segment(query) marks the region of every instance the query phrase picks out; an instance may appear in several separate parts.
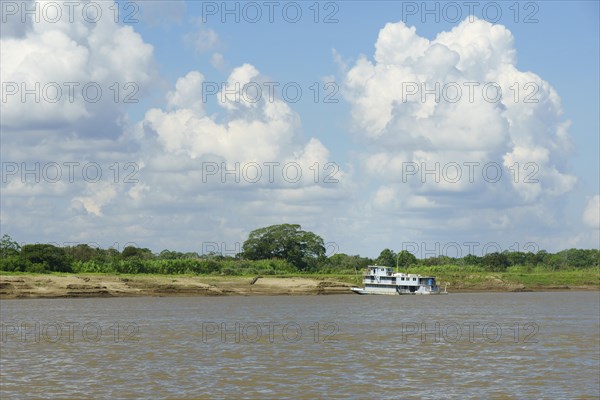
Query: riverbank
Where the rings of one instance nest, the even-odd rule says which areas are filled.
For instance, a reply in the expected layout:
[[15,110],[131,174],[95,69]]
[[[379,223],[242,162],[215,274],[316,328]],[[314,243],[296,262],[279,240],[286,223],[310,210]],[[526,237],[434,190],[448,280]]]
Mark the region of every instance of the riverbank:
[[43,274],[35,275],[0,275],[0,299],[23,298],[93,297],[163,296],[211,296],[234,295],[306,295],[351,293],[349,289],[352,285],[346,282],[339,282],[328,279],[313,279],[298,277],[275,278],[269,277],[222,277],[200,276],[150,275],[111,275],[97,274],[47,275]]
[[[360,278],[356,276],[341,275],[331,276],[317,276],[313,275],[281,277],[198,276],[190,275],[118,275],[96,274],[17,274],[13,275],[0,275],[0,299],[33,298],[104,297],[163,296],[282,295],[308,295],[351,294],[350,287],[359,285]],[[599,290],[598,281],[599,277],[592,274],[588,281],[568,279],[550,279],[545,275],[541,278],[531,274],[518,277],[502,274],[489,274],[483,275],[472,274],[459,277],[444,276],[437,280],[451,293],[488,291],[493,292],[509,292],[567,290]]]

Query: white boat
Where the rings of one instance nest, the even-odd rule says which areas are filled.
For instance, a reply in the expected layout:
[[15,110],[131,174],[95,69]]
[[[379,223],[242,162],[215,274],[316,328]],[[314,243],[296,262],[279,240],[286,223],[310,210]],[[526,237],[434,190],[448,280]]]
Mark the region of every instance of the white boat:
[[446,288],[442,292],[436,282],[436,278],[432,276],[424,276],[416,274],[394,273],[393,268],[375,265],[373,266],[368,266],[363,278],[363,288],[351,287],[352,291],[359,294],[377,294],[400,295],[406,295],[419,294],[428,295],[447,294]]

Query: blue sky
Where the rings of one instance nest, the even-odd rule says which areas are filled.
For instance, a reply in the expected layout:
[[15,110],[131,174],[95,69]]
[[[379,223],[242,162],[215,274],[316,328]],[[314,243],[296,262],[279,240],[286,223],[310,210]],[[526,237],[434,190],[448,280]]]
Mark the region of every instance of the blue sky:
[[[76,13],[73,20],[49,21],[43,3],[28,3],[40,9],[40,21],[21,21],[19,2],[2,8],[2,135],[1,230],[21,242],[94,243],[104,247],[131,243],[157,251],[166,248],[189,251],[236,249],[252,229],[278,223],[296,223],[323,236],[330,250],[375,257],[384,248],[412,250],[418,256],[504,250],[595,248],[599,247],[599,13],[598,2],[477,2],[473,18],[463,2],[427,2],[438,14],[424,13],[422,2],[275,2],[274,22],[268,22],[268,7],[261,2],[227,2],[227,8],[239,7],[239,23],[232,14],[222,21],[222,2],[155,1],[134,3],[121,1],[119,23],[114,23],[112,2],[90,2],[103,8],[103,16],[91,24]],[[456,103],[418,95],[402,98],[406,85],[455,85],[465,90],[464,82],[492,83],[503,88],[500,101],[486,102],[477,88],[474,103],[463,97]],[[93,104],[77,92],[73,103],[64,96],[57,102],[5,93],[38,83],[43,87],[49,82],[97,82],[107,95]],[[266,94],[265,82],[277,82],[274,100],[237,101],[231,88],[227,99],[206,91],[208,86],[256,84]],[[77,174],[71,183],[65,163],[96,164],[104,174],[97,180]],[[115,81],[126,94],[125,84],[135,83],[137,104],[110,101]],[[502,177],[493,183],[477,170],[472,183],[466,177],[469,165],[501,167]],[[446,173],[461,165],[462,179],[408,173],[410,168],[431,169],[437,164]],[[293,182],[279,170],[272,181],[265,176],[269,163],[301,170],[302,180]],[[298,102],[287,101],[279,88],[292,83],[303,90]],[[524,101],[527,83],[534,89],[535,105]],[[60,180],[47,176],[53,162],[62,170]],[[262,166],[260,180],[247,177],[256,165]],[[41,165],[38,178],[21,170]],[[257,5],[263,14],[256,23],[249,22]],[[240,174],[221,175],[221,168],[235,169],[238,163]],[[297,7],[303,11],[297,23],[288,22]],[[520,88],[518,101],[511,101],[513,83]],[[129,11],[137,21],[122,22]],[[138,182],[123,181],[129,171]],[[315,84],[319,87],[319,101],[314,102]],[[338,102],[324,103],[326,93]],[[323,23],[327,14],[338,22]],[[453,18],[453,10],[460,10],[462,18]]]

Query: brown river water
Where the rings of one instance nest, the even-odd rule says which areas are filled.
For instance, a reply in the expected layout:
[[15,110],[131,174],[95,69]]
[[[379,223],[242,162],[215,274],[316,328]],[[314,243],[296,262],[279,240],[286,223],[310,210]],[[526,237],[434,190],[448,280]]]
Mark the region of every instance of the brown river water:
[[354,398],[359,399],[462,398],[565,398],[598,398],[600,394],[600,292],[539,292],[535,293],[469,293],[440,296],[360,296],[356,295],[298,296],[130,298],[2,300],[0,304],[0,395],[1,399],[66,398]]

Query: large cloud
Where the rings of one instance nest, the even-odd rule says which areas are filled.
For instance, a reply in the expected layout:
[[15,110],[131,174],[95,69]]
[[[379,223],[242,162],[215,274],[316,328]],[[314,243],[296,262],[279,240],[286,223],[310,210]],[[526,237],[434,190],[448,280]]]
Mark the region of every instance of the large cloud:
[[[314,138],[305,141],[300,133],[300,117],[281,99],[271,98],[266,94],[257,100],[256,93],[250,94],[249,87],[258,88],[264,79],[256,68],[248,63],[232,70],[225,87],[213,96],[206,96],[208,86],[204,86],[204,77],[199,71],[193,71],[178,79],[174,90],[167,94],[167,110],[152,109],[147,112],[141,125],[149,138],[157,140],[163,152],[195,161],[195,166],[209,163],[225,163],[227,169],[234,170],[237,163],[242,170],[246,164],[259,165],[263,173],[267,174],[269,163],[280,163],[282,169],[287,163],[297,165],[303,175],[302,183],[310,184],[311,167],[317,163],[322,169],[329,161],[329,152],[319,140]],[[207,115],[205,108],[207,100],[216,102],[225,115]],[[265,176],[257,183],[274,184]],[[245,181],[254,181],[256,170],[253,166],[252,178]],[[286,176],[277,171],[278,181]]]
[[[155,75],[152,46],[144,42],[141,36],[130,26],[114,23],[112,2],[93,2],[94,9],[100,8],[101,16],[94,22],[86,21],[81,11],[87,2],[83,2],[71,13],[57,2],[61,18],[55,18],[55,14],[45,11],[37,22],[30,19],[22,23],[20,13],[7,16],[7,26],[13,27],[0,40],[0,54],[4,97],[0,107],[3,117],[3,127],[13,132],[30,129],[53,128],[63,135],[70,134],[85,136],[118,136],[122,123],[124,107],[131,101],[139,101],[142,94]],[[39,1],[28,4],[24,2],[18,6],[31,9],[46,10],[47,2]],[[38,92],[38,98],[33,94],[23,95],[25,90]]]
[[[344,94],[352,106],[353,121],[357,138],[366,147],[360,156],[365,178],[378,187],[368,206],[385,213],[396,213],[425,228],[427,220],[434,221],[442,218],[467,231],[477,226],[491,228],[516,228],[519,224],[532,222],[531,206],[542,215],[534,217],[550,221],[561,212],[553,202],[574,187],[576,179],[564,170],[571,146],[567,130],[569,123],[563,120],[560,98],[551,85],[534,73],[520,71],[517,66],[513,35],[506,27],[475,19],[466,20],[448,32],[441,32],[432,41],[419,36],[414,27],[408,27],[402,22],[386,24],[378,35],[373,61],[363,56],[344,72]],[[428,211],[415,219],[415,210]]]

